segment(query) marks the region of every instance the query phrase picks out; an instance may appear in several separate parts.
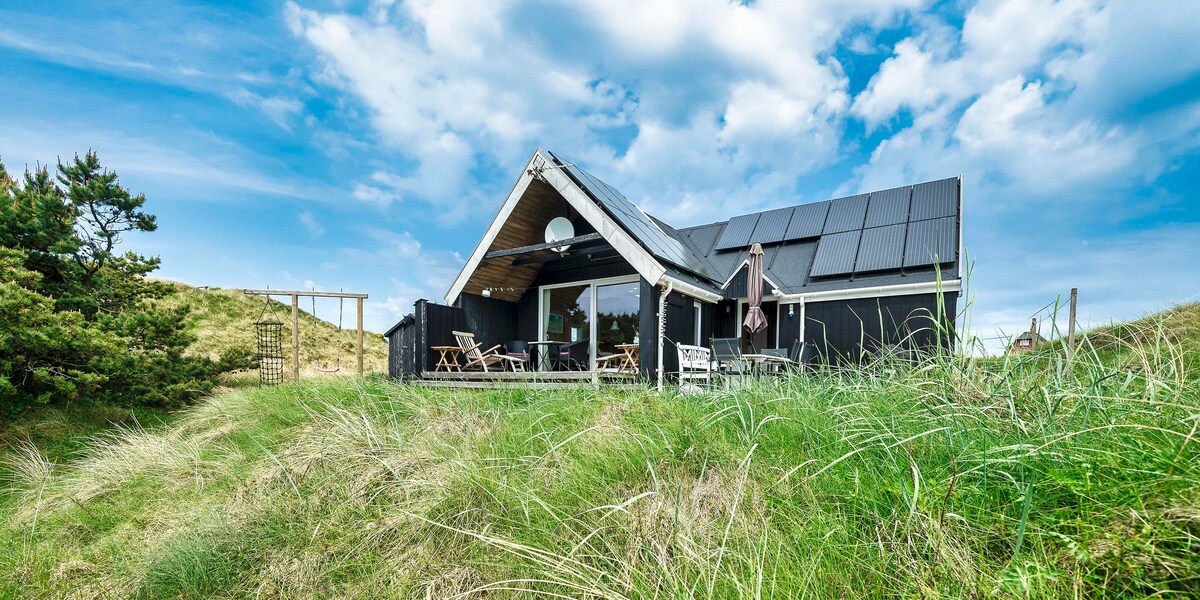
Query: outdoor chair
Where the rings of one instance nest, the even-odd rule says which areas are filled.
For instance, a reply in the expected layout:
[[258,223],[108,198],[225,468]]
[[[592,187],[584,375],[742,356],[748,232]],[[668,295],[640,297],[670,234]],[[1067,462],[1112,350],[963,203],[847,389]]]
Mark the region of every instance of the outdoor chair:
[[463,366],[464,370],[479,367],[485,372],[490,372],[489,368],[500,364],[500,371],[507,367],[514,371],[525,371],[526,359],[509,356],[498,351],[504,347],[499,344],[485,350],[480,350],[482,343],[476,343],[474,334],[468,332],[452,331],[467,361]]
[[560,346],[558,352],[553,353],[553,371],[579,371],[588,370],[590,362],[589,358],[590,338],[586,338],[570,343],[565,343]]
[[815,351],[813,346],[798,339],[793,343],[789,357],[796,367],[807,370],[813,364]]
[[518,358],[527,361],[529,360],[529,349],[528,342],[520,340],[515,340],[504,343],[504,348],[507,355],[514,358]]
[[713,374],[711,349],[697,346],[678,344],[676,348],[679,367],[680,386],[683,391],[690,391],[688,387],[695,387],[689,382],[699,380],[707,384],[711,383]]
[[567,370],[575,370],[584,371],[590,369],[590,338],[585,338],[572,343],[566,347],[567,359]]
[[740,338],[712,338],[712,359],[720,373],[725,376],[734,375],[746,375],[748,366],[742,356]]
[[784,348],[770,348],[761,350],[763,355],[776,357],[783,360],[776,362],[767,363],[766,367],[773,373],[781,373],[791,368],[790,359],[788,349]]

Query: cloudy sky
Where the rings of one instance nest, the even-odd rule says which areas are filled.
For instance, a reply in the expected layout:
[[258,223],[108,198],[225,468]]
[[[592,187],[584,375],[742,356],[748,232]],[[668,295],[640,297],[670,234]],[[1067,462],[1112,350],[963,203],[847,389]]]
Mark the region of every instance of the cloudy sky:
[[[727,1],[654,2],[650,0],[335,2],[292,0],[219,5],[169,1],[60,3],[8,0],[0,8],[0,157],[12,172],[91,148],[159,215],[159,232],[129,240],[134,249],[163,257],[162,275],[199,286],[352,289],[369,293],[368,327],[385,330],[419,297],[440,299],[536,146],[563,152],[665,221],[681,227],[724,219],[735,214],[962,174],[965,178],[965,246],[973,262],[971,326],[983,338],[1028,327],[1028,317],[1074,286],[1080,288],[1080,319],[1089,324],[1129,318],[1200,295],[1200,10],[1182,0],[1106,2],[1027,0],[934,3],[917,0]],[[326,304],[317,313],[336,321],[336,304]]]

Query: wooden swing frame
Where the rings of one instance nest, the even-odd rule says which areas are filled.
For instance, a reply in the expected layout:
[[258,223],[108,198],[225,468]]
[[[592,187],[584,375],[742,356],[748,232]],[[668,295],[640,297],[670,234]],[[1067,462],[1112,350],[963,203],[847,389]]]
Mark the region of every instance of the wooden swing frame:
[[[357,306],[357,372],[360,377],[364,374],[364,346],[363,313],[364,301],[368,298],[367,294],[340,292],[326,292],[295,290],[277,290],[243,289],[242,292],[249,295],[264,296],[289,296],[291,308],[291,323],[293,379],[299,380],[299,299],[303,297],[316,298],[320,297],[329,298],[355,299]],[[337,370],[331,371],[316,369],[321,372],[335,372],[340,371],[340,364]]]

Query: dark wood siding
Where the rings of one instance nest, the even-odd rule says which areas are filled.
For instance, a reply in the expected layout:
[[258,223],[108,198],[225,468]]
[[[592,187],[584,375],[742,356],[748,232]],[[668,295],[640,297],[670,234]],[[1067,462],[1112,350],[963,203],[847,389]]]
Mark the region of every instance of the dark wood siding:
[[737,300],[722,300],[716,304],[711,337],[721,338],[738,337],[740,333],[740,328],[737,322]]
[[[748,295],[747,290],[748,270],[748,266],[743,266],[731,280],[729,285],[723,292],[724,296],[732,298],[746,298]],[[763,298],[771,298],[772,285],[764,278],[762,285]]]
[[413,315],[407,315],[387,333],[389,350],[388,361],[388,374],[391,379],[403,381],[412,378],[415,374],[415,319]]
[[813,346],[818,356],[825,360],[839,364],[860,362],[864,356],[877,352],[882,345],[895,345],[924,351],[953,350],[953,324],[957,306],[957,293],[945,293],[944,298],[944,311],[940,318],[942,326],[937,328],[935,319],[939,309],[936,294],[926,294],[807,303],[805,341]]
[[658,342],[657,344],[658,331],[657,312],[660,289],[643,278],[640,280],[639,305],[639,370],[643,378],[652,379],[656,376]]
[[695,334],[694,299],[678,293],[672,293],[668,298],[666,328],[666,338],[664,346],[663,364],[665,373],[671,373],[678,372],[678,357],[676,348],[677,344],[689,345],[693,343]]
[[518,304],[499,299],[463,294],[460,303],[466,318],[466,330],[475,334],[477,342],[483,343],[485,349],[497,344],[503,344],[517,338]]
[[590,281],[590,280],[638,274],[633,267],[618,256],[596,260],[589,259],[585,256],[575,257],[548,262],[543,266],[530,288],[534,291],[538,286]]

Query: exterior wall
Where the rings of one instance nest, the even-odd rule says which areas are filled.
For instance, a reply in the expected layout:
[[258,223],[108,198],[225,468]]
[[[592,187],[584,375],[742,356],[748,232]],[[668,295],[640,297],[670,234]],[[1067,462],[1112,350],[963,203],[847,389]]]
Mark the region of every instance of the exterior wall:
[[388,370],[389,378],[402,381],[413,377],[415,370],[415,319],[411,315],[403,318],[399,324],[388,332],[387,336],[389,349],[388,362]]
[[695,329],[694,306],[698,301],[690,297],[677,293],[673,293],[668,297],[666,331],[667,342],[664,346],[664,372],[669,373],[678,372],[678,355],[676,349],[677,344],[692,345],[695,340]]
[[658,325],[657,314],[660,289],[644,279],[640,279],[639,305],[639,371],[641,376],[648,379],[656,378],[657,366],[658,338]]
[[459,303],[464,313],[466,321],[466,330],[475,334],[477,342],[484,343],[484,349],[517,339],[518,303],[468,294],[461,294]]
[[[722,300],[715,305],[711,337],[719,338],[740,337],[740,327],[738,323],[737,306],[737,300]],[[708,343],[711,347],[711,338]]]
[[[749,272],[747,266],[743,266],[730,280],[729,284],[722,292],[725,297],[744,298],[748,296],[748,287],[747,285]],[[762,285],[762,290],[763,298],[767,299],[771,298],[772,285],[764,278]]]
[[389,374],[392,378],[404,380],[420,376],[421,372],[432,369],[436,362],[436,357],[430,347],[440,345],[456,345],[457,343],[451,331],[469,329],[466,313],[461,309],[433,303],[423,299],[415,303],[411,323],[397,327],[389,338]]
[[819,359],[838,364],[855,364],[884,345],[900,345],[905,348],[927,351],[942,349],[952,350],[954,346],[954,317],[957,312],[957,293],[945,293],[941,328],[936,326],[934,316],[938,314],[937,294],[926,294],[808,303],[806,307],[805,342],[813,346]]

